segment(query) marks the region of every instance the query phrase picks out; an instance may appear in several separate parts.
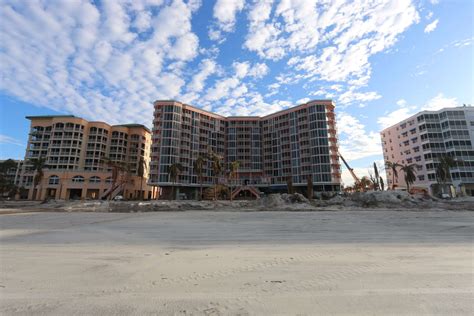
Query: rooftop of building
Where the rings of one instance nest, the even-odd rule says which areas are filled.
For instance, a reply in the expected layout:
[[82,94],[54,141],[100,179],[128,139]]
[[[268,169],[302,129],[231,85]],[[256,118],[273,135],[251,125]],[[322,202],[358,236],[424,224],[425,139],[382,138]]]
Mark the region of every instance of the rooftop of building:
[[43,119],[60,118],[80,118],[73,115],[39,115],[37,116],[26,116],[25,118],[30,120],[35,119]]
[[401,120],[394,124],[381,130],[380,133],[383,133],[403,123],[411,120],[423,114],[438,114],[442,112],[448,111],[459,110],[469,110],[474,111],[474,107],[469,105],[463,105],[463,106],[443,108],[439,110],[424,110],[416,113],[406,118]]
[[111,125],[105,122],[101,121],[87,121],[87,120],[80,117],[78,117],[74,115],[41,115],[37,116],[26,116],[25,118],[30,120],[37,119],[44,119],[65,118],[72,118],[81,119],[90,123],[100,123],[105,124],[112,127],[118,127],[137,128],[142,128],[148,132],[151,133],[150,129],[144,125],[136,123],[119,124]]
[[183,103],[179,101],[175,100],[157,100],[153,103],[167,102],[172,103],[177,103],[183,106],[207,113],[213,116],[217,116],[223,119],[263,119],[272,116],[284,114],[286,112],[291,112],[305,106],[309,104],[328,103],[334,105],[333,100],[329,99],[318,99],[316,100],[311,100],[305,103],[300,104],[295,106],[284,109],[262,116],[224,116],[214,112],[208,111],[199,107]]

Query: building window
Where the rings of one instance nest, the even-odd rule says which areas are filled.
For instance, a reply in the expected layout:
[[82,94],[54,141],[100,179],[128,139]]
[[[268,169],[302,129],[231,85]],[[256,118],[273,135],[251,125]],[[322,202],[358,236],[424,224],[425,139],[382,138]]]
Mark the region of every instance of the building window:
[[51,176],[49,178],[48,184],[53,185],[55,185],[59,184],[59,177],[55,175]]
[[112,177],[107,177],[109,178],[106,178],[105,182],[108,183],[112,183],[113,179],[112,181]]
[[101,181],[100,177],[96,176],[92,176],[94,177],[90,177],[89,180],[90,183],[100,183]]
[[84,177],[80,176],[75,176],[72,178],[72,182],[76,183],[80,183],[84,182]]

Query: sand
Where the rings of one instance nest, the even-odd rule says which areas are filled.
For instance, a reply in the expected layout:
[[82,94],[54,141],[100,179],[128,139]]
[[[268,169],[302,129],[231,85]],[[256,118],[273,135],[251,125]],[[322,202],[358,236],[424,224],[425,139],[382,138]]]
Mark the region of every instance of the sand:
[[185,212],[121,213],[21,213],[0,216],[0,314],[5,315],[397,315],[473,315],[473,213],[460,211],[430,212],[367,211],[321,212],[228,212],[189,211]]

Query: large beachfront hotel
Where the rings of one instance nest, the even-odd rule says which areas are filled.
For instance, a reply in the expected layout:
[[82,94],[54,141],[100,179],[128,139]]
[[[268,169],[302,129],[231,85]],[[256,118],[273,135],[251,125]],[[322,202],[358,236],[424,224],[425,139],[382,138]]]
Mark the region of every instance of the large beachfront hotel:
[[[413,186],[427,190],[431,194],[436,194],[438,179],[436,172],[440,156],[450,156],[458,162],[450,170],[452,183],[458,193],[465,195],[474,195],[474,107],[467,106],[465,107],[447,108],[436,111],[423,111],[403,120],[396,124],[383,130],[381,134],[384,158],[385,162],[396,162],[402,164],[416,164],[416,179]],[[398,171],[398,177],[394,177],[392,170],[386,169],[389,188],[406,188],[403,171]]]
[[[70,115],[60,116],[27,116],[31,123],[24,164],[22,165],[20,178],[17,185],[28,189],[28,195],[22,198],[42,200],[47,199],[93,199],[112,198],[120,194],[126,199],[142,198],[154,198],[153,188],[147,185],[151,140],[151,132],[147,127],[137,124],[112,125],[102,122],[90,122],[84,119]],[[45,159],[44,175],[40,183],[34,185],[35,171],[32,167],[31,160],[40,158]],[[120,167],[115,178],[113,176],[113,164]],[[140,168],[144,168],[144,176],[140,177]],[[103,162],[107,157],[109,164]]]
[[[297,191],[306,188],[308,179],[311,175],[315,191],[340,191],[341,175],[338,153],[337,134],[334,109],[334,103],[330,100],[316,100],[262,117],[250,116],[226,117],[175,101],[154,101],[153,141],[151,156],[149,184],[162,188],[163,196],[168,195],[172,186],[177,186],[181,192],[195,197],[199,183],[198,177],[194,168],[194,162],[199,155],[205,155],[211,151],[223,157],[225,169],[232,161],[238,161],[240,165],[236,176],[238,184],[251,186],[267,192],[276,191],[286,191],[289,177]],[[203,184],[210,187],[214,182],[211,163],[209,161],[203,169]],[[175,184],[170,177],[169,168],[174,163],[182,164],[183,168]],[[225,181],[222,177],[219,182]]]

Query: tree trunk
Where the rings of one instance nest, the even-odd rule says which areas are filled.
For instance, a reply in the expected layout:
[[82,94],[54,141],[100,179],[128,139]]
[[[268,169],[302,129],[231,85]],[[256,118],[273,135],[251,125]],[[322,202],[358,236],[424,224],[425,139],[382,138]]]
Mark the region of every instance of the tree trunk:
[[214,200],[217,201],[217,188],[218,178],[216,175],[215,179],[215,183],[214,194]]
[[109,193],[108,200],[111,200],[112,198],[112,193],[114,189],[115,185],[116,182],[114,181],[112,181],[111,185],[111,189]]
[[203,193],[203,186],[202,175],[198,178],[200,178],[200,192],[199,201],[202,201]]
[[312,177],[311,175],[307,177],[307,198],[311,200],[312,200],[313,196],[313,186]]
[[143,200],[144,199],[144,195],[143,191],[142,187],[143,189],[143,177],[141,177],[140,180],[141,180],[140,183],[140,200]]

